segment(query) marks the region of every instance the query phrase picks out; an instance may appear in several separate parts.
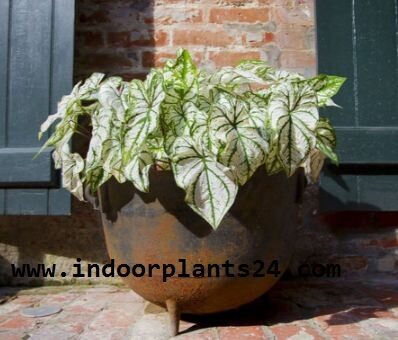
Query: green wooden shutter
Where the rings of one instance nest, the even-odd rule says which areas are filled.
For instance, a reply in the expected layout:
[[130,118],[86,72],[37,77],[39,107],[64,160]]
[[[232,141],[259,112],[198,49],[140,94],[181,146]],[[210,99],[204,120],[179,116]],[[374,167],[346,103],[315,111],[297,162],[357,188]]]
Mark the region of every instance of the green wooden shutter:
[[37,140],[37,134],[40,125],[50,113],[54,113],[61,96],[70,92],[72,86],[73,68],[74,16],[74,0],[0,0],[0,214],[64,215],[70,213],[70,195],[60,187],[59,173],[54,170],[51,157],[51,150],[47,150],[41,155],[33,160],[42,143]]
[[331,108],[324,112],[337,128],[338,148],[341,164],[338,168],[328,165],[321,178],[321,188],[320,207],[322,211],[341,210],[398,210],[398,118],[397,45],[398,7],[397,0],[318,0],[316,4],[318,52],[318,73],[327,73],[345,76],[348,80],[335,100],[343,109]]

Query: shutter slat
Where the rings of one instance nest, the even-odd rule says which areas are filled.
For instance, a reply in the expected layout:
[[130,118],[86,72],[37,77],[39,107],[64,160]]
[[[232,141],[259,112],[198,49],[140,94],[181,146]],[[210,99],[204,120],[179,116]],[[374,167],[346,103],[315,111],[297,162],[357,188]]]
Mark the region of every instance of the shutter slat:
[[397,47],[396,39],[397,35],[395,16],[396,14],[394,0],[362,0],[356,2],[355,10],[356,14],[356,42],[358,77],[358,101],[359,125],[364,126],[398,126]]
[[336,133],[338,142],[337,147],[337,151],[339,155],[341,164],[398,164],[398,128],[376,127],[361,127],[357,128],[336,128]]
[[398,174],[388,176],[379,174],[369,175],[362,175],[342,174],[331,171],[326,167],[322,180],[322,185],[320,189],[320,203],[321,211],[325,212],[332,211],[372,211],[376,210],[393,211],[397,211],[398,193]]
[[7,190],[6,195],[6,207],[5,214],[10,215],[47,215],[47,210],[48,190],[44,189],[15,189],[11,190]]
[[7,88],[8,80],[7,82],[8,74],[8,52],[9,18],[9,1],[0,1],[0,147],[4,147],[6,144],[7,111]]
[[[54,0],[54,10],[53,19],[56,24],[53,29],[52,68],[51,97],[51,113],[56,112],[58,100],[60,102],[61,97],[71,92],[73,84],[73,70],[74,48],[74,0]],[[64,14],[68,12],[68,16]]]
[[[348,78],[343,88],[333,100],[345,109],[343,110],[336,108],[327,108],[327,114],[334,126],[355,126],[356,119],[355,115],[354,86],[354,71],[353,56],[352,25],[353,21],[352,16],[352,8],[351,1],[343,0],[326,1],[318,0],[316,5],[317,13],[317,34],[318,56],[318,69],[319,73],[328,73],[342,76]],[[322,109],[321,113],[325,114]]]
[[40,146],[37,136],[39,125],[45,120],[49,113],[50,78],[51,66],[51,54],[52,6],[51,0],[20,0],[12,2],[11,16],[12,20],[10,36],[10,58],[9,63],[8,124],[7,147]]
[[71,194],[65,189],[61,188],[59,189],[53,189],[49,190],[48,214],[49,215],[70,215],[71,213]]
[[4,189],[0,189],[0,215],[3,215],[5,212],[5,191]]
[[44,150],[43,152],[34,159],[40,149],[41,148],[0,148],[0,187],[22,187],[37,186],[50,187],[56,185],[56,175],[52,165],[51,149]]

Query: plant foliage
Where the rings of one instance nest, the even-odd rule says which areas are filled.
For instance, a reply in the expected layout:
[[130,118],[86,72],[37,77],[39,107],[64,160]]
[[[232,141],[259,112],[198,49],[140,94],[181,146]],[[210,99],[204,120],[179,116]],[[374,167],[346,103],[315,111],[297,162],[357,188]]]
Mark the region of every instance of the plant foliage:
[[[328,120],[319,117],[318,107],[335,105],[331,99],[338,91],[346,79],[336,76],[320,75],[311,79],[306,79],[298,74],[275,70],[262,61],[244,61],[236,67],[224,67],[211,74],[197,68],[187,50],[180,50],[175,60],[168,61],[163,69],[153,69],[145,81],[135,80],[127,82],[118,77],[105,78],[103,74],[95,73],[83,83],[78,83],[73,89],[71,94],[62,98],[56,114],[50,116],[41,126],[39,137],[54,124],[54,130],[43,147],[54,147],[53,156],[56,168],[62,169],[63,186],[84,201],[84,187],[88,187],[93,192],[112,176],[119,182],[131,181],[138,190],[145,192],[149,191],[149,169],[155,167],[173,171],[176,183],[186,192],[186,203],[216,229],[233,203],[239,187],[244,184],[260,166],[270,175],[282,171],[290,176],[301,166],[316,180],[326,156],[337,164],[335,132]],[[88,152],[85,157],[71,151],[70,142],[73,135],[80,132],[79,116],[89,116],[92,129]]]

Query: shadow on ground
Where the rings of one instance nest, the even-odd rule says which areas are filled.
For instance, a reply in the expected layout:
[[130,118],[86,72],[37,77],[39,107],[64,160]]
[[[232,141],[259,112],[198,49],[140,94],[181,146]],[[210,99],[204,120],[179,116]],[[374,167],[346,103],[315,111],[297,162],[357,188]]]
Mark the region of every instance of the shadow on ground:
[[237,327],[261,325],[270,326],[280,323],[287,323],[310,319],[316,319],[324,322],[328,325],[344,325],[359,322],[363,320],[385,316],[391,314],[390,309],[398,307],[398,289],[397,280],[393,278],[390,283],[381,285],[377,282],[371,283],[354,283],[341,279],[321,281],[317,280],[289,279],[280,282],[266,294],[255,301],[236,310],[208,315],[183,315],[182,320],[196,324],[180,333],[186,334],[203,328],[233,326]]

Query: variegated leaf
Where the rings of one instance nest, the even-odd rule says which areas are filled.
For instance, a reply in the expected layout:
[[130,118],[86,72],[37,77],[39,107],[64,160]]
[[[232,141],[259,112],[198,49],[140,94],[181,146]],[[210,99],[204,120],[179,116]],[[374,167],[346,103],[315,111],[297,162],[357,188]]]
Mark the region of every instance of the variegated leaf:
[[155,164],[157,168],[159,168],[163,170],[171,170],[170,165],[170,161],[167,154],[165,151],[164,143],[165,144],[163,135],[159,133],[154,135],[150,135],[146,140],[146,144],[150,153],[152,154],[154,164]]
[[244,61],[238,65],[238,69],[251,73],[260,78],[264,82],[268,85],[277,85],[283,82],[290,81],[288,82],[296,81],[300,81],[305,79],[303,76],[297,73],[290,72],[283,70],[277,70],[273,68],[264,61],[256,60],[252,61]]
[[304,168],[306,176],[310,183],[315,183],[319,178],[325,159],[325,155],[321,152],[319,150],[313,149],[310,154],[304,165]]
[[270,149],[265,161],[265,165],[266,171],[268,175],[272,175],[282,171],[284,170],[281,163],[279,159],[279,152],[278,148],[277,141],[273,141],[270,146]]
[[78,95],[79,99],[84,100],[96,100],[98,97],[98,92],[99,86],[105,75],[101,73],[94,73],[79,87],[78,91]]
[[135,187],[139,190],[143,192],[149,192],[149,171],[154,162],[153,156],[151,152],[145,146],[141,149],[137,150],[132,156],[129,161],[124,168],[124,175],[126,179],[132,182]]
[[226,139],[221,136],[216,137],[216,131],[212,127],[211,123],[213,118],[214,111],[216,107],[216,103],[214,97],[217,91],[211,91],[210,95],[209,97],[201,96],[198,97],[198,106],[195,111],[192,111],[192,123],[190,129],[190,135],[196,139],[201,141],[204,146],[213,154],[218,154],[220,150],[222,150],[226,143]]
[[264,163],[265,157],[268,150],[268,144],[264,138],[265,130],[258,127],[254,124],[249,114],[249,107],[246,102],[228,94],[224,93],[220,93],[215,110],[211,118],[211,122],[210,129],[214,131],[215,135],[226,140],[226,146],[220,156],[220,160],[223,164],[232,169],[237,178],[240,185],[243,185],[252,175],[259,166]]
[[104,157],[103,150],[103,146],[106,140],[110,137],[111,129],[111,122],[113,115],[112,109],[107,108],[102,108],[92,115],[92,135],[86,159],[86,171],[85,182],[87,182],[93,192],[109,178],[111,174],[103,169],[103,163]]
[[180,54],[175,62],[166,67],[165,83],[166,95],[162,105],[162,117],[161,122],[164,132],[166,152],[170,152],[176,137],[190,134],[195,114],[197,111],[198,81],[198,72],[190,56],[185,51]]
[[334,151],[336,147],[336,134],[334,129],[331,125],[329,120],[325,118],[321,118],[318,122],[316,128],[316,139],[317,137],[316,147],[321,151],[329,158],[330,158],[333,163],[338,164],[338,156]]
[[323,106],[336,106],[331,98],[338,93],[340,89],[346,80],[346,78],[336,76],[332,76],[326,75],[321,74],[311,79],[304,81],[311,85],[317,94],[318,106],[322,107]]
[[102,148],[102,161],[104,171],[109,174],[113,175],[118,182],[123,183],[126,179],[124,176],[123,166],[124,162],[123,155],[124,148],[123,127],[123,123],[113,118],[110,122],[110,133],[107,138],[103,141]]
[[102,107],[111,111],[115,113],[114,118],[122,122],[124,119],[126,108],[123,104],[121,97],[123,91],[122,82],[121,78],[117,77],[113,77],[108,79],[99,87],[98,94],[98,100],[101,106]]
[[256,60],[248,60],[242,62],[238,64],[237,68],[244,71],[249,72],[253,74],[258,77],[264,81],[266,81],[270,80],[271,75],[274,73],[274,69],[264,61]]
[[294,83],[285,83],[278,86],[273,93],[270,99],[269,109],[271,126],[277,135],[278,142],[279,158],[288,176],[291,176],[294,172],[307,158],[311,150],[315,145],[315,128],[319,118],[315,93],[310,86],[304,84]]
[[231,171],[226,167],[218,162],[215,157],[207,153],[205,148],[199,145],[190,138],[179,137],[174,144],[173,163],[175,178],[177,185],[186,191],[186,195],[185,200],[188,205],[201,216],[216,230],[222,219],[233,203],[236,195],[238,186]]
[[160,112],[160,106],[165,96],[162,87],[162,78],[160,74],[156,72],[152,72],[144,82],[137,80],[133,80],[131,83],[129,93],[134,104],[126,124],[126,131],[124,139],[124,143],[127,156],[133,154],[135,148],[139,148],[148,136],[157,128]]
[[[240,85],[257,84],[265,84],[263,80],[254,73],[242,69],[230,67],[223,67],[208,78],[207,82],[210,87],[218,86],[230,88],[233,88]],[[206,93],[205,89],[202,85],[202,93]]]
[[53,155],[54,161],[56,168],[61,168],[62,178],[62,186],[71,192],[75,196],[80,200],[84,200],[83,187],[81,176],[84,170],[85,165],[82,157],[77,153],[71,153],[70,149],[68,144],[64,144],[62,147],[54,151]]
[[101,137],[100,144],[91,144],[92,147],[101,150],[89,150],[89,152],[97,152],[98,157],[100,157],[105,176],[113,175],[119,182],[124,182],[125,178],[123,174],[122,163],[123,139],[123,134],[125,122],[126,109],[121,98],[124,87],[120,78],[116,77],[110,78],[101,85],[98,92],[98,100],[103,110],[101,113],[104,117],[104,125],[105,129],[100,129]]

